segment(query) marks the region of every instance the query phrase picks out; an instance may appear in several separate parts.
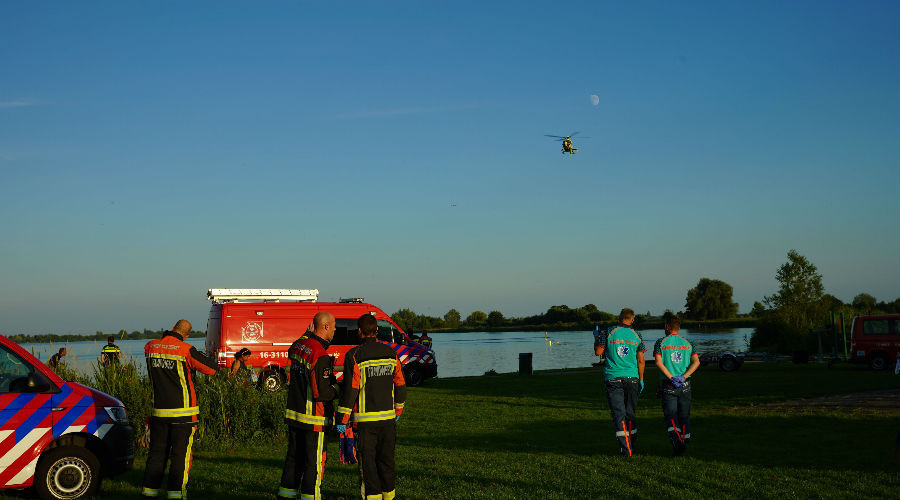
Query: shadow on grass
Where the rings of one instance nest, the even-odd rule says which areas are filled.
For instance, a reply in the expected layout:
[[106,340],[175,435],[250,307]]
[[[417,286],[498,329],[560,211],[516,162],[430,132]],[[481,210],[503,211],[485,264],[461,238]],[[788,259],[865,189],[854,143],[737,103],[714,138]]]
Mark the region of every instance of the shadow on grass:
[[[774,415],[766,416],[715,415],[692,417],[692,439],[688,454],[697,459],[748,465],[798,467],[868,471],[889,471],[897,468],[888,457],[897,431],[897,421],[889,416],[880,416]],[[576,456],[617,455],[619,448],[610,418],[571,413],[555,419],[524,422],[509,421],[496,423],[482,432],[474,431],[461,434],[445,434],[438,431],[416,434],[414,438],[407,438],[401,433],[398,446],[408,439],[417,446],[445,449],[449,453],[463,453],[467,451],[523,453],[551,453]],[[637,454],[671,458],[672,451],[662,418],[647,419],[638,417]]]

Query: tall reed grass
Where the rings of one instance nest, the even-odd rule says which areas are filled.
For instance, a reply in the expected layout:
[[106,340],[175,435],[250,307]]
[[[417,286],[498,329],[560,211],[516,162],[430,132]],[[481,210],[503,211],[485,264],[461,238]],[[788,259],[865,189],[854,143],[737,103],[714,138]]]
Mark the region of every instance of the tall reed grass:
[[[213,376],[195,375],[195,387],[200,407],[199,425],[196,440],[198,446],[211,449],[222,449],[247,444],[269,442],[284,435],[285,431],[284,417],[286,402],[286,390],[273,393],[259,390],[248,382],[227,375],[227,370],[223,370]],[[126,408],[130,423],[134,429],[136,445],[141,446],[147,420],[152,410],[152,391],[149,378],[144,370],[139,370],[133,360],[111,365],[91,364],[90,372],[86,373],[69,367],[61,362],[54,371],[65,380],[80,383],[108,394],[120,400]]]

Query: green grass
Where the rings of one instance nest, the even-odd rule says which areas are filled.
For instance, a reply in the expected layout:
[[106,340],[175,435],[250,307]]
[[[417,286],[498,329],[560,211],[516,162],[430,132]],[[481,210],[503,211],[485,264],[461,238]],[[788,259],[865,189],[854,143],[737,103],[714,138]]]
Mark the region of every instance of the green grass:
[[[724,373],[712,367],[703,368],[694,378],[693,440],[686,456],[672,459],[655,390],[655,370],[648,369],[647,386],[638,406],[638,455],[630,459],[619,457],[599,372],[568,371],[563,374],[511,375],[435,380],[410,390],[406,411],[397,428],[398,499],[450,499],[739,498],[837,498],[896,499],[900,490],[900,473],[890,451],[900,423],[898,411],[830,411],[811,409],[795,412],[761,408],[755,405],[792,399],[898,387],[898,377],[851,366],[794,365],[789,363],[746,363],[738,372]],[[189,489],[191,498],[272,498],[278,487],[285,448],[283,440],[228,449],[197,449]],[[329,443],[324,492],[326,498],[358,498],[356,467],[343,466],[337,461],[336,439]],[[134,471],[103,483],[103,498],[119,498],[136,495],[141,485],[144,457],[139,457]]]

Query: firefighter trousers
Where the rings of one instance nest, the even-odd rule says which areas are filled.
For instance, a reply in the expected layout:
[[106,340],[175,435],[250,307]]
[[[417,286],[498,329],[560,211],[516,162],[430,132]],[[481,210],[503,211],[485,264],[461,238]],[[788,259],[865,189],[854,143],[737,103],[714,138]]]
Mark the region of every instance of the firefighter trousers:
[[324,469],[326,458],[326,446],[325,433],[312,430],[303,429],[288,425],[288,447],[278,497],[283,498],[299,498],[303,500],[321,500],[321,486],[324,475]]
[[640,390],[639,379],[635,377],[618,377],[606,381],[606,388],[609,406],[615,430],[616,437],[620,446],[620,454],[627,456],[632,456],[635,448],[637,429],[635,418],[635,411]]
[[683,453],[690,440],[690,413],[692,401],[690,380],[687,380],[684,388],[677,388],[669,382],[662,382],[662,407],[668,433],[673,450],[677,454]]
[[186,498],[186,487],[192,462],[192,449],[195,432],[197,428],[196,423],[168,423],[166,418],[152,417],[149,425],[150,435],[149,451],[145,469],[142,496],[155,498],[159,495],[166,464],[170,461],[166,497],[172,499],[181,499]]
[[361,496],[362,500],[394,500],[396,483],[395,460],[396,424],[394,419],[382,421],[365,423],[359,423],[355,432],[360,480]]

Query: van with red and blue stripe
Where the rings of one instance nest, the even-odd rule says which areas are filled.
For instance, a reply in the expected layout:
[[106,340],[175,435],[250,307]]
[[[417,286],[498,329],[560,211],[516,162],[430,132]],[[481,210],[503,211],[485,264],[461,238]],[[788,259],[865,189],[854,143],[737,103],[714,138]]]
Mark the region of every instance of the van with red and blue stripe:
[[252,352],[248,364],[261,387],[270,390],[278,390],[287,382],[290,363],[288,349],[294,341],[311,328],[313,318],[319,311],[326,311],[335,316],[335,335],[325,353],[334,359],[335,374],[338,380],[342,380],[344,359],[347,352],[362,341],[357,334],[357,320],[361,315],[370,314],[376,318],[378,325],[377,340],[395,350],[403,367],[403,372],[407,385],[416,386],[437,375],[437,364],[434,351],[410,338],[384,311],[360,298],[341,299],[337,302],[318,302],[318,290],[282,289],[209,289],[207,294],[212,303],[208,319],[205,350],[211,355],[215,355],[220,368],[229,367],[234,360],[234,354],[246,347]]
[[39,498],[72,500],[94,496],[97,492],[102,478],[116,475],[130,469],[134,460],[133,434],[122,402],[104,393],[77,383],[65,381],[35,357],[13,341],[0,334],[0,488],[34,488]]

